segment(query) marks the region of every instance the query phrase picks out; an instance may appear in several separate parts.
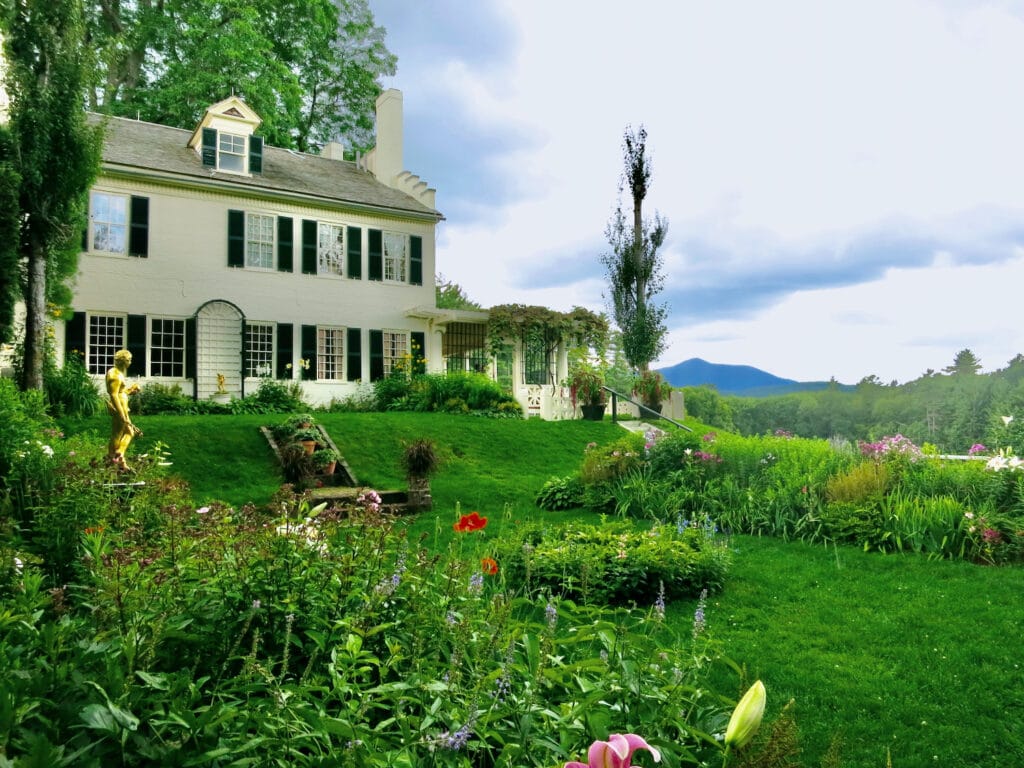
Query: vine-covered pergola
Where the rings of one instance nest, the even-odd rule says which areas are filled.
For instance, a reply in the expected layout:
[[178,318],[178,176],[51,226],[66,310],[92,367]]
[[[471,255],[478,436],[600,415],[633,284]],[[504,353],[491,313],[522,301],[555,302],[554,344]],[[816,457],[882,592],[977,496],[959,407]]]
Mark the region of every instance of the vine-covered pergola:
[[606,318],[582,307],[574,307],[570,312],[563,312],[540,306],[517,304],[507,304],[490,307],[487,325],[487,335],[492,355],[500,356],[519,343],[525,358],[531,350],[541,350],[546,360],[550,359],[559,347],[580,346],[592,347],[601,354],[607,345],[609,326]]

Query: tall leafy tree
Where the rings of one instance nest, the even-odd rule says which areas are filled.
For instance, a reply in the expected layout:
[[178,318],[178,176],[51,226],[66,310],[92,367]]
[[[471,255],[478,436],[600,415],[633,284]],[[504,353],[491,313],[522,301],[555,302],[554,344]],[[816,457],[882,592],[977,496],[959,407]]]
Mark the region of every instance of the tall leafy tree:
[[445,278],[442,274],[436,274],[435,285],[436,307],[444,309],[482,310],[483,306],[471,299],[461,285]]
[[642,125],[635,133],[628,126],[624,132],[623,147],[624,168],[620,196],[624,186],[628,186],[632,203],[632,221],[628,219],[620,203],[606,229],[606,236],[612,251],[602,256],[609,283],[609,295],[612,315],[622,334],[622,350],[629,364],[642,372],[648,371],[650,362],[658,357],[664,349],[667,307],[652,300],[664,287],[663,260],[658,251],[667,235],[668,221],[655,213],[654,220],[644,219],[642,208],[651,182],[652,168],[646,149],[647,134]]
[[21,274],[18,251],[19,233],[19,206],[20,177],[14,162],[12,137],[6,125],[0,124],[0,342],[10,342],[14,334],[13,322],[16,303],[21,297]]
[[48,305],[57,312],[71,301],[69,282],[76,272],[81,232],[84,227],[87,195],[98,168],[101,138],[100,129],[87,126],[82,105],[85,68],[81,0],[15,0],[4,6],[5,53],[7,61],[6,87],[10,98],[10,116],[5,157],[0,157],[0,168],[8,168],[2,184],[9,195],[17,178],[18,244],[19,268],[24,270],[24,296],[26,308],[22,388],[42,389]]
[[396,59],[384,45],[384,29],[376,25],[366,0],[137,0],[133,2],[89,0],[89,44],[101,52],[101,65],[89,94],[92,109],[187,128],[193,127],[206,106],[231,94],[241,96],[265,120],[260,130],[271,145],[313,151],[336,138],[358,148],[371,143],[375,100],[380,92],[380,77],[394,74]]

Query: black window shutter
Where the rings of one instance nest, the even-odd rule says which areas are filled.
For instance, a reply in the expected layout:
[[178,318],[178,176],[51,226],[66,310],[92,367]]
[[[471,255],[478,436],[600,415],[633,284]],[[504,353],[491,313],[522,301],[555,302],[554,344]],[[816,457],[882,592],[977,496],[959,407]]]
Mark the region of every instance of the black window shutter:
[[148,376],[146,355],[147,347],[146,315],[128,315],[126,347],[132,356],[130,374],[138,376]]
[[196,343],[197,339],[196,324],[196,318],[186,318],[185,325],[185,378],[192,379],[194,383],[197,375],[197,352]]
[[410,263],[409,282],[413,285],[423,285],[422,237],[414,235],[410,237]]
[[368,280],[383,281],[383,261],[382,230],[369,229],[368,232]]
[[310,220],[302,220],[302,274],[317,274],[317,254],[318,226],[316,221]]
[[359,328],[350,328],[347,329],[346,350],[346,372],[348,381],[354,381],[362,378],[361,361],[361,332]]
[[352,279],[361,279],[362,246],[362,228],[349,226],[346,233],[347,244],[347,276]]
[[412,373],[417,374],[422,374],[426,372],[425,332],[412,332],[411,335]]
[[249,143],[249,172],[253,174],[262,174],[262,168],[263,138],[256,136],[250,136]]
[[370,360],[370,381],[374,382],[383,378],[384,374],[383,330],[369,330]]
[[293,345],[294,347],[293,328],[292,323],[277,323],[276,329],[277,379],[290,379],[294,378]]
[[294,228],[292,218],[288,217],[278,217],[277,222],[277,258],[278,262],[277,267],[278,271],[287,272],[293,271],[293,242],[294,236],[293,232]]
[[239,268],[244,267],[245,253],[245,212],[237,210],[228,210],[228,266]]
[[68,321],[65,326],[65,358],[75,355],[79,356],[79,359],[84,359],[86,347],[86,314],[83,312],[75,312]]
[[130,200],[130,221],[129,244],[129,256],[148,257],[149,198],[132,196]]
[[217,133],[216,129],[208,128],[203,128],[202,133],[202,162],[204,166],[216,166],[217,140]]
[[305,375],[305,378],[316,380],[317,367],[317,329],[315,325],[302,325],[301,330],[301,348],[302,352],[301,357],[307,360],[309,364],[309,368]]
[[86,253],[89,249],[89,226],[88,225],[82,232],[81,251]]

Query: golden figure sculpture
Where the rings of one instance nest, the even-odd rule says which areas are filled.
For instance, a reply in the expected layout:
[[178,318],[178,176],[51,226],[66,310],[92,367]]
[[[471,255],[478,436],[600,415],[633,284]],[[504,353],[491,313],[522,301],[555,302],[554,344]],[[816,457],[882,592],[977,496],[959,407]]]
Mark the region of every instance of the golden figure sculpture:
[[105,378],[106,390],[109,396],[107,406],[112,418],[111,438],[108,447],[108,460],[123,470],[129,470],[125,457],[125,453],[132,439],[143,434],[141,429],[134,425],[130,418],[128,397],[139,390],[138,384],[128,385],[126,375],[133,356],[128,350],[120,350],[114,354],[114,367],[108,370]]

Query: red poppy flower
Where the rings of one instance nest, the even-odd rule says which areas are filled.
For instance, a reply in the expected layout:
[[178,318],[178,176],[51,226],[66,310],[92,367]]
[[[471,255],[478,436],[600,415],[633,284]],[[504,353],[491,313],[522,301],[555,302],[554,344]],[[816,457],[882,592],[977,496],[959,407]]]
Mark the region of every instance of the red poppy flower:
[[453,524],[453,529],[457,532],[470,532],[483,529],[487,524],[487,518],[480,516],[478,512],[474,511],[469,514],[461,516],[458,522]]
[[481,560],[481,567],[484,573],[488,575],[496,575],[498,572],[498,565],[496,561],[490,557],[486,557]]

